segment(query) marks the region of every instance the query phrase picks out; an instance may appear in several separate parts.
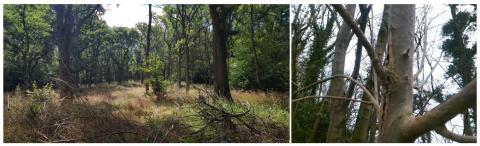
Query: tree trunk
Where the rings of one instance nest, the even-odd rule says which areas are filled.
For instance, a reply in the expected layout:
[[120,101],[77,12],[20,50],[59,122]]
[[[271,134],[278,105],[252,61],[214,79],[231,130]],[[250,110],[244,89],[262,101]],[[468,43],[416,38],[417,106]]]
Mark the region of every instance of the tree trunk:
[[177,61],[178,59],[177,64],[178,62],[177,67],[177,88],[181,88],[181,74],[182,74],[181,70],[182,60],[182,56],[183,56],[181,52],[180,51],[177,57]]
[[23,77],[25,91],[26,90],[29,90],[31,87],[32,86],[30,65],[28,59],[29,54],[30,50],[30,44],[29,30],[27,26],[27,22],[26,21],[27,17],[26,13],[27,5],[22,5],[21,15],[21,19],[24,33],[24,40],[25,42],[23,46],[24,53],[22,53],[23,57],[24,79]]
[[[150,62],[149,58],[151,43],[151,33],[152,25],[151,27],[152,19],[152,9],[151,11],[152,4],[149,4],[149,16],[147,32],[147,39],[146,37],[147,44],[145,54],[145,67],[149,67],[149,62]],[[145,83],[146,91],[147,94],[149,90],[149,83]],[[148,78],[148,73],[144,73],[144,78]]]
[[[371,114],[373,110],[372,106],[369,104],[361,103],[359,109],[358,115],[357,118],[353,132],[353,136],[352,137],[351,142],[356,143],[364,143],[368,142],[369,131]],[[367,89],[371,90],[373,87],[373,80],[371,75],[369,75],[366,85]],[[368,101],[368,98],[366,94],[362,94],[362,101]]]
[[386,90],[386,94],[381,122],[379,141],[382,142],[413,142],[414,139],[407,139],[403,134],[404,127],[411,116],[413,111],[413,88],[412,84],[413,82],[412,63],[414,43],[415,21],[415,5],[392,5],[391,12],[391,16],[388,23],[390,27],[391,35],[391,41],[388,45],[388,63],[387,67],[389,75],[389,80],[382,81]]
[[69,99],[73,98],[71,83],[72,83],[71,73],[69,68],[70,64],[70,51],[72,47],[73,29],[75,19],[73,13],[73,5],[53,5],[54,9],[56,13],[56,19],[55,36],[59,52],[59,70],[60,88],[59,94],[61,98]]
[[210,49],[208,49],[209,43],[208,31],[209,30],[205,29],[204,36],[205,41],[204,43],[205,49],[204,47],[205,51],[205,55],[206,61],[208,65],[207,76],[207,84],[210,85],[211,85],[211,84],[212,78],[211,80],[212,74],[211,76],[212,70],[211,72],[212,68],[212,64],[210,60],[211,60],[210,58],[210,54],[208,50]]
[[[377,74],[378,74],[385,89],[385,97],[382,110],[377,110],[381,115],[379,120],[380,126],[379,142],[413,142],[418,137],[432,130],[438,130],[440,135],[459,142],[476,142],[476,137],[455,135],[448,131],[443,130],[439,130],[445,123],[466,110],[470,107],[475,107],[476,99],[476,79],[466,85],[461,91],[423,115],[418,117],[413,117],[413,85],[412,61],[414,42],[415,16],[415,5],[392,5],[391,12],[391,16],[388,24],[391,38],[388,44],[388,53],[385,68],[381,66],[380,62],[373,48],[368,41],[365,36],[357,26],[353,20],[345,10],[342,5],[334,5],[335,8],[346,21],[358,38],[363,42]],[[375,105],[379,105],[375,100],[371,100]]]
[[249,34],[251,34],[250,39],[251,37],[251,44],[252,58],[253,61],[252,62],[254,66],[255,70],[255,81],[258,87],[263,90],[263,87],[260,80],[259,74],[259,70],[258,63],[257,54],[255,46],[255,26],[254,22],[255,22],[254,18],[254,14],[253,10],[254,6],[252,5],[250,5],[250,19],[251,25],[250,29],[251,33]]
[[[370,141],[368,137],[369,135],[375,137],[374,132],[370,131],[376,131],[376,129],[369,129],[373,127],[371,123],[372,120],[376,121],[376,118],[372,118],[373,109],[372,106],[364,103],[361,103],[353,134],[352,138],[352,142],[358,142],[365,143]],[[382,61],[384,51],[386,48],[388,32],[387,28],[387,24],[389,16],[390,9],[390,5],[385,5],[383,10],[383,14],[380,29],[377,38],[377,42],[375,45],[375,51],[377,55],[380,59]],[[375,79],[375,72],[372,66],[371,72],[368,78],[367,85],[366,83],[368,89],[374,89],[376,97],[378,97],[378,90],[375,90],[376,86]],[[364,101],[368,101],[368,97],[363,94],[362,99]],[[372,132],[374,134],[368,134]],[[375,124],[377,122],[373,122]]]
[[229,87],[228,82],[228,75],[226,59],[227,53],[227,36],[228,38],[227,29],[226,19],[227,9],[222,5],[209,5],[209,9],[212,20],[213,30],[213,54],[214,60],[213,58],[214,64],[213,62],[214,82],[215,92],[219,95],[224,97],[228,100],[233,101],[231,96]]
[[92,53],[90,57],[90,60],[93,62],[90,70],[90,74],[89,77],[91,78],[90,81],[90,85],[92,84],[96,84],[97,82],[97,74],[98,60],[100,43],[101,43],[98,39],[96,43],[96,47],[92,48]]
[[[191,71],[190,64],[190,55],[188,35],[186,32],[186,28],[185,22],[182,22],[182,32],[183,36],[185,39],[185,43],[183,47],[184,47],[186,59],[185,77],[186,87],[186,92],[188,95],[188,93],[190,86],[190,69]],[[186,20],[181,19],[184,21]]]
[[[327,142],[346,142],[345,135],[345,130],[346,120],[345,116],[348,105],[349,104],[338,100],[330,100],[330,109],[331,111],[329,117],[329,127],[327,133]],[[341,26],[337,36],[335,47],[335,51],[334,59],[332,65],[332,76],[342,74],[344,74],[345,57],[346,51],[350,42],[350,34],[351,30],[346,21],[344,21]],[[327,93],[328,96],[335,96],[344,97],[344,80],[339,78],[331,80],[330,86]],[[355,4],[347,4],[347,10],[350,15],[353,16],[355,9]]]
[[[360,64],[362,53],[362,42],[359,40],[357,40],[357,45],[355,61],[354,68],[352,74],[352,78],[356,80],[358,77],[360,68]],[[359,6],[361,14],[360,19],[360,28],[362,32],[365,32],[366,26],[368,19],[368,15],[370,11],[371,7],[369,9],[368,6],[365,4],[364,4],[359,5]],[[347,90],[346,94],[346,98],[350,98],[353,97],[355,84],[351,82]],[[346,102],[350,102],[348,101],[343,101]]]

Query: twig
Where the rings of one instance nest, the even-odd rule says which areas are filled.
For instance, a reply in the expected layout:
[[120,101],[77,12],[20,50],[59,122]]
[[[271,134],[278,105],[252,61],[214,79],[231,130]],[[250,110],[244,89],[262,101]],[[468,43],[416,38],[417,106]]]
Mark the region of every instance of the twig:
[[319,84],[327,81],[332,79],[339,78],[345,78],[353,82],[359,86],[364,92],[365,93],[368,95],[369,99],[372,103],[374,108],[378,113],[382,113],[381,109],[377,101],[377,98],[373,96],[373,94],[362,84],[358,81],[354,79],[349,76],[341,75],[335,75],[331,77],[329,77],[327,78],[313,83],[302,88],[297,90],[297,91],[291,94],[295,94],[301,91],[309,88],[317,84]]
[[[174,129],[175,123],[173,123],[169,129],[165,134],[162,139],[161,142],[164,142],[165,139],[172,130]],[[155,143],[155,140],[154,141]]]
[[328,98],[335,99],[344,100],[348,100],[364,103],[368,104],[372,104],[372,102],[368,101],[364,101],[356,99],[342,97],[336,96],[306,96],[304,97],[292,100],[291,102],[294,103],[292,102],[297,102],[303,100],[314,98]]
[[386,78],[385,71],[382,66],[381,62],[375,53],[373,46],[370,44],[368,40],[360,29],[357,24],[352,17],[345,9],[343,5],[339,4],[331,4],[334,8],[341,16],[344,20],[350,27],[357,37],[362,43],[365,48],[370,59],[371,59],[372,65],[375,69],[380,77],[381,79]]

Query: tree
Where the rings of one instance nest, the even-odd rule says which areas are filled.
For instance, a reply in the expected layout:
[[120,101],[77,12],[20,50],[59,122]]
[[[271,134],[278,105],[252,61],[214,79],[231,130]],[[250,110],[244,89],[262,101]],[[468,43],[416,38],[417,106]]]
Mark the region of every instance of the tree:
[[59,94],[61,98],[73,98],[72,87],[72,83],[73,81],[69,67],[70,63],[70,51],[72,48],[73,34],[74,26],[73,5],[53,5],[53,9],[55,10],[56,14],[56,18],[55,35],[56,41],[59,51],[59,70],[60,88]]
[[[145,54],[145,67],[149,68],[149,63],[148,63],[151,44],[151,40],[152,26],[152,12],[151,8],[152,6],[151,4],[147,5],[149,6],[149,16],[148,21],[147,36],[146,40],[147,42]],[[147,84],[146,84],[146,91],[147,93],[149,89],[149,85]],[[144,77],[148,77],[149,76],[145,73]]]
[[[330,119],[326,142],[345,142],[345,131],[343,130],[346,123],[346,117],[345,117],[347,110],[348,102],[333,100],[329,102],[331,111],[336,111],[334,112],[330,112],[329,120]],[[337,39],[335,45],[335,54],[333,59],[332,68],[332,76],[340,74],[344,74],[344,68],[345,56],[348,45],[350,41],[350,27],[345,19],[338,32]],[[328,96],[334,96],[345,97],[343,79],[335,79],[331,81],[330,86],[327,93]],[[347,6],[346,15],[352,17],[355,11],[356,6],[353,3]]]
[[302,15],[303,9],[302,11],[302,6],[301,4],[293,7],[293,11],[294,15],[292,25],[292,71],[291,75],[292,81],[292,92],[296,92],[298,87],[298,76],[299,72],[298,71],[299,64],[298,58],[303,50],[304,50],[307,43],[306,39],[310,37],[312,31],[307,31],[307,30],[313,23],[317,18],[318,12],[316,9],[311,9],[310,13],[303,13]]
[[[289,61],[284,57],[288,57],[289,51],[288,47],[289,43],[281,40],[288,40],[289,35],[288,9],[286,5],[241,5],[232,10],[231,28],[235,33],[235,35],[231,35],[228,42],[228,49],[229,53],[228,58],[229,82],[232,87],[253,90],[263,90],[264,92],[275,91],[286,92],[289,88],[287,83],[289,74],[288,72]],[[252,32],[253,25],[253,34]]]
[[5,76],[4,89],[12,89],[21,82],[24,89],[30,89],[34,79],[38,83],[43,81],[44,76],[48,76],[48,74],[41,72],[52,59],[53,50],[53,36],[51,33],[53,20],[48,5],[5,5],[4,14],[4,41],[5,45],[4,52],[5,63],[4,66]]
[[[380,126],[379,137],[378,142],[412,142],[419,136],[431,130],[436,130],[440,134],[450,138],[453,140],[463,142],[475,142],[476,138],[465,136],[452,135],[447,132],[440,132],[446,122],[473,105],[476,101],[476,81],[475,79],[464,87],[461,91],[422,116],[415,117],[412,115],[413,109],[413,77],[412,68],[413,48],[415,24],[415,5],[392,5],[391,10],[391,16],[388,23],[391,42],[387,45],[390,46],[387,57],[388,64],[383,68],[372,47],[362,32],[356,25],[352,18],[342,5],[333,5],[340,14],[352,29],[355,34],[362,42],[366,49],[368,55],[377,74],[379,75],[381,84],[386,89],[383,101],[383,108],[380,110],[376,110],[380,116],[379,120]],[[369,99],[373,104],[378,105],[377,100]]]
[[[376,130],[376,118],[377,114],[373,111],[373,107],[370,105],[362,102],[359,108],[358,117],[356,121],[355,126],[352,137],[352,142],[374,142]],[[391,5],[384,5],[381,23],[379,32],[377,37],[377,41],[375,45],[375,53],[379,58],[383,58],[384,54],[384,50],[386,50],[387,38],[388,33],[387,26],[388,19],[390,15],[390,11]],[[366,85],[369,90],[374,90],[375,97],[379,97],[378,85],[378,81],[373,67],[369,67],[371,68],[370,72],[368,76]],[[362,94],[362,101],[367,101],[369,100],[366,94]],[[361,43],[359,44],[356,45],[362,45]]]
[[219,95],[227,99],[228,100],[233,101],[231,96],[229,87],[228,82],[228,75],[226,59],[227,55],[227,39],[228,35],[227,33],[228,27],[226,22],[228,17],[228,8],[224,5],[209,5],[209,9],[212,20],[213,32],[213,66],[214,86],[215,92]]
[[[451,76],[455,78],[460,82],[459,86],[463,88],[476,77],[474,58],[476,54],[476,43],[471,46],[473,47],[467,47],[469,40],[469,36],[465,35],[466,31],[476,31],[476,11],[469,13],[471,12],[462,11],[458,12],[456,4],[449,5],[452,18],[449,22],[443,26],[442,30],[443,36],[450,37],[443,42],[442,49],[449,56],[451,56],[452,62],[448,67],[447,75]],[[464,126],[463,135],[473,135],[473,130],[477,129],[471,126],[470,117],[470,113],[468,110],[463,113],[464,121]],[[476,123],[476,119],[474,118],[474,123]],[[476,115],[476,111],[472,114]]]
[[71,63],[71,52],[75,46],[74,44],[82,27],[85,23],[87,19],[94,15],[101,5],[97,5],[92,9],[84,16],[77,20],[74,14],[74,9],[75,5],[52,5],[53,9],[56,13],[55,37],[59,52],[59,75],[60,89],[59,94],[61,98],[69,99],[73,98],[72,90],[76,88],[76,84],[72,75],[72,70],[70,69]]
[[250,24],[251,42],[252,60],[252,65],[255,66],[255,81],[258,87],[263,88],[260,80],[259,73],[258,61],[256,48],[255,41],[255,29],[254,12],[254,6],[252,5],[250,5]]
[[189,46],[191,38],[190,36],[189,38],[189,33],[192,23],[193,25],[193,20],[198,12],[199,6],[193,6],[189,7],[185,5],[177,5],[176,7],[181,28],[181,38],[184,40],[181,49],[182,55],[184,51],[185,52],[186,58],[186,67],[185,71],[186,83],[186,92],[188,93],[190,86],[190,67],[191,63],[190,58],[190,50]]
[[[322,72],[320,71],[327,65],[329,58],[329,54],[334,46],[327,46],[332,33],[334,24],[337,19],[336,13],[335,12],[331,14],[325,27],[323,28],[316,23],[312,24],[313,28],[311,31],[313,31],[313,43],[311,47],[308,51],[308,60],[307,60],[302,82],[301,83],[302,86],[306,86],[312,83],[317,80],[319,76]],[[309,95],[315,95],[317,91],[319,86],[317,86],[307,90],[304,96]]]

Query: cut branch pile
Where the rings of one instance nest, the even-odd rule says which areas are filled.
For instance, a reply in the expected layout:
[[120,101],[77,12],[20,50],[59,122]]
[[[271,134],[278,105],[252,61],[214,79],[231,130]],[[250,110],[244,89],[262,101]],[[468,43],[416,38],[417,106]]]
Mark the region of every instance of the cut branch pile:
[[[192,133],[192,135],[202,136],[210,130],[219,135],[219,141],[226,142],[262,142],[266,136],[267,137],[280,142],[286,142],[286,139],[276,139],[281,136],[276,135],[272,135],[272,130],[276,129],[280,129],[280,127],[273,127],[277,125],[271,123],[267,123],[253,112],[249,106],[241,103],[236,103],[225,99],[213,93],[204,90],[202,94],[198,96],[197,100],[194,106],[196,110],[196,116],[201,119],[202,123],[203,123],[200,129]],[[247,140],[244,138],[250,138]]]

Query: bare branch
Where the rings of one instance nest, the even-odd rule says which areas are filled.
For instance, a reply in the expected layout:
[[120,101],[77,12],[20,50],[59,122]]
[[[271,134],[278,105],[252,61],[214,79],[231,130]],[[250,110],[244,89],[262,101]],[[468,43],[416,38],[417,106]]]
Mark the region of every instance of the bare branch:
[[416,118],[412,118],[406,126],[407,126],[406,134],[409,136],[416,137],[428,131],[433,130],[445,124],[445,123],[464,111],[469,107],[476,106],[476,79],[465,86],[460,92],[446,100],[446,101],[437,106],[433,109],[422,116]]
[[295,99],[290,102],[294,103],[292,102],[297,102],[303,100],[314,98],[328,98],[332,99],[347,100],[353,101],[360,102],[368,104],[372,104],[372,102],[368,101],[364,101],[356,99],[349,98],[337,96],[306,96],[304,97],[300,97],[302,98]]
[[345,78],[351,81],[359,86],[364,92],[364,94],[367,94],[369,98],[369,99],[372,103],[374,108],[377,112],[381,113],[381,109],[377,101],[377,98],[362,84],[358,81],[348,76],[342,75],[335,75],[331,77],[329,77],[327,78],[313,83],[297,90],[291,94],[294,95],[298,93],[303,90],[310,88],[315,85],[325,82],[332,79],[339,78]]
[[333,4],[332,6],[334,7],[336,11],[340,14],[343,19],[350,27],[357,37],[363,44],[366,50],[368,55],[371,59],[372,65],[377,73],[381,78],[385,78],[385,72],[380,62],[380,61],[375,53],[373,46],[371,45],[367,39],[364,34],[360,29],[357,24],[354,20],[348,13],[343,6],[344,5],[338,4]]
[[450,131],[449,131],[444,125],[439,128],[435,129],[435,132],[446,138],[450,139],[457,142],[464,143],[476,143],[476,136],[469,136],[459,135]]

